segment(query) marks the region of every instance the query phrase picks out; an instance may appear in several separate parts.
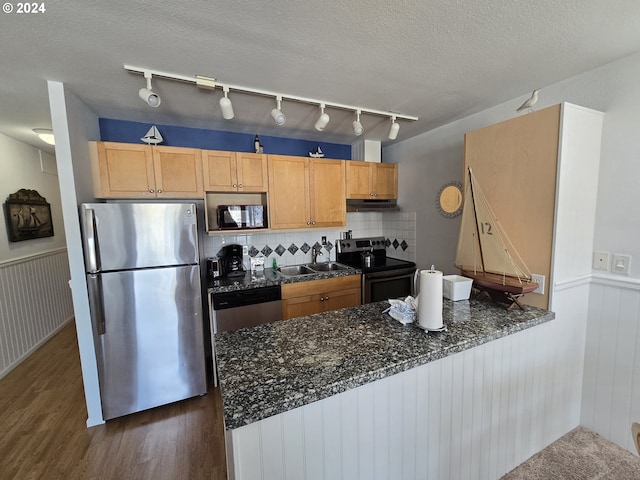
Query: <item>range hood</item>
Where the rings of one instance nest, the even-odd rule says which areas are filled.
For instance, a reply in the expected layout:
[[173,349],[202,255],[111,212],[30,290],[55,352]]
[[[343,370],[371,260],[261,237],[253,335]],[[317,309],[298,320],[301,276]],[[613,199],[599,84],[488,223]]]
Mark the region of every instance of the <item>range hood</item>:
[[379,212],[390,211],[399,211],[399,207],[398,207],[395,199],[387,199],[389,200],[381,199],[372,200],[366,199],[346,199],[346,212],[370,212],[375,211]]
[[[395,199],[346,199],[346,208],[347,212],[371,212],[398,211],[399,209]],[[358,160],[368,162],[381,163],[381,141],[363,139],[352,145],[352,159],[358,161]]]

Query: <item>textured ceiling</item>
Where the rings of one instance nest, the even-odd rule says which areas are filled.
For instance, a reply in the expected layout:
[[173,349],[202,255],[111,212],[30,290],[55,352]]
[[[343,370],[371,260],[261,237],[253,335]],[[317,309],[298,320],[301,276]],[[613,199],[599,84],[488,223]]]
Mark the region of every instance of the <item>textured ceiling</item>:
[[[350,131],[354,113],[328,109],[331,120],[322,134],[312,128],[320,111],[308,105],[284,101],[285,126],[275,127],[269,113],[275,102],[270,98],[230,93],[236,115],[232,121],[223,120],[218,105],[221,92],[202,91],[191,84],[159,79],[153,81],[153,89],[163,97],[159,109],[148,108],[136,95],[145,79],[124,70],[124,64],[190,76],[205,75],[226,83],[420,117],[417,122],[401,122],[399,141],[510,99],[526,96],[533,90],[640,51],[640,2],[633,0],[525,0],[424,0],[314,1],[302,0],[177,2],[173,0],[85,2],[62,0],[45,3],[46,13],[34,14],[0,13],[0,132],[43,149],[31,129],[50,126],[46,79],[63,82],[100,117],[348,143],[356,139]],[[386,141],[389,119],[362,115],[366,138]]]

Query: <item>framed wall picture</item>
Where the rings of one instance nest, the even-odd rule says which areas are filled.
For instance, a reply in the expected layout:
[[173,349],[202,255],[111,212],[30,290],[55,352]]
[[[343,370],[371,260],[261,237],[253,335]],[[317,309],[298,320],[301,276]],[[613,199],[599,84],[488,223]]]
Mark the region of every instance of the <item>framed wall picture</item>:
[[36,190],[20,189],[16,193],[10,194],[5,203],[5,215],[9,241],[16,242],[38,238],[49,237],[54,236],[50,204]]

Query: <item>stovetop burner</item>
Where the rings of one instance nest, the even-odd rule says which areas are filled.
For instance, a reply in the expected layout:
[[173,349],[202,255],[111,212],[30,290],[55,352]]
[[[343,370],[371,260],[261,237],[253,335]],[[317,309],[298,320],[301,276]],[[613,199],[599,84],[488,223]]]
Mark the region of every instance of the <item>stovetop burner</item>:
[[[336,259],[338,262],[362,269],[365,274],[384,271],[415,268],[416,264],[414,262],[388,257],[386,253],[385,237],[364,237],[358,238],[336,240]],[[371,251],[375,257],[374,266],[363,268],[362,254]]]

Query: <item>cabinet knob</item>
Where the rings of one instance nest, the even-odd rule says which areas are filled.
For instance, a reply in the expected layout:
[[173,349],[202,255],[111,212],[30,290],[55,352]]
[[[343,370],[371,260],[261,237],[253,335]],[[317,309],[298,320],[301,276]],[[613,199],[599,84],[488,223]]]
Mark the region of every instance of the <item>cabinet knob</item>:
[[326,295],[325,300],[329,300],[329,297],[327,296]]
[[149,193],[154,193],[154,189],[149,189]]
[[370,196],[374,196],[374,193],[372,192],[371,191]]
[[322,297],[321,296],[320,301],[324,301],[325,299],[326,298]]
[[314,225],[317,223],[314,221],[312,221],[311,224]]
[[307,221],[307,225],[311,225],[311,221]]
[[238,186],[239,188],[243,188],[243,184],[239,184]]
[[378,194],[377,193],[373,193],[373,196],[378,196]]
[[162,193],[163,192],[162,189],[158,189],[157,192],[158,193]]
[[233,184],[232,186],[233,188],[237,188],[239,186],[237,184]]

